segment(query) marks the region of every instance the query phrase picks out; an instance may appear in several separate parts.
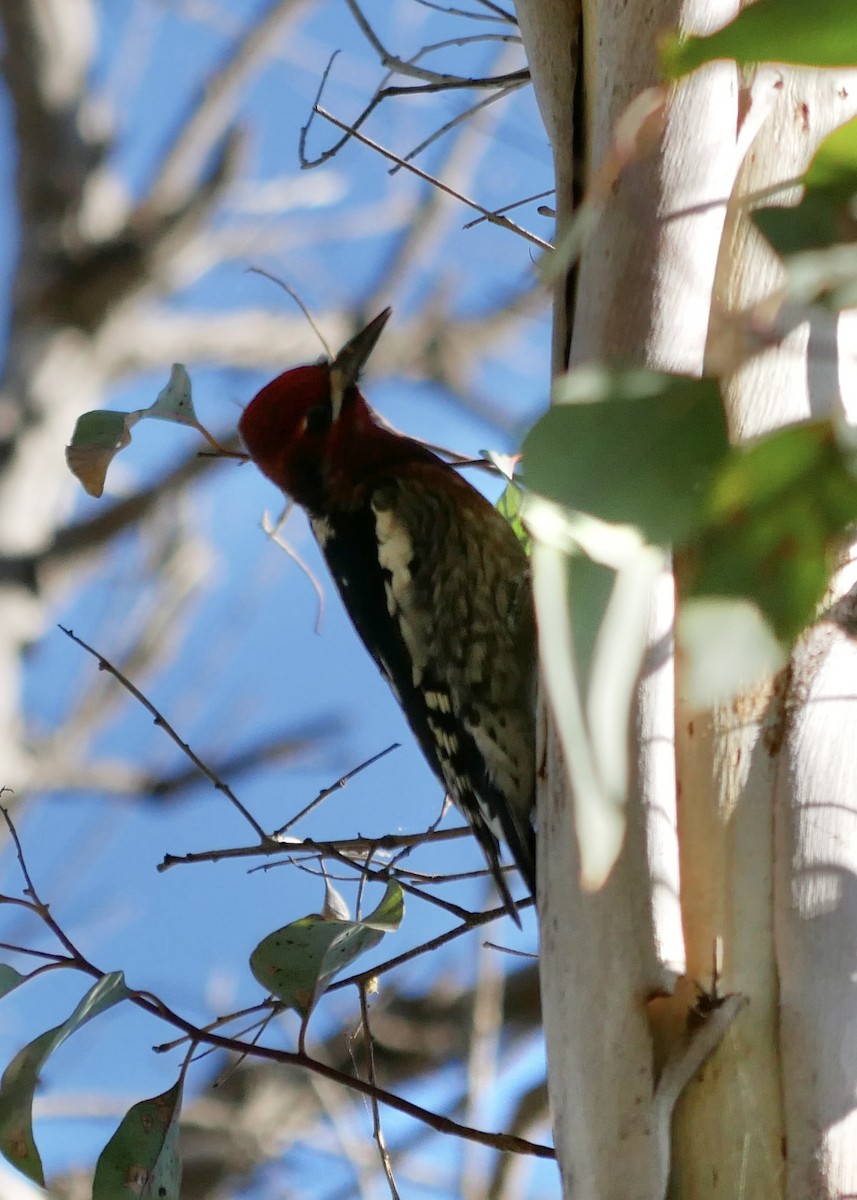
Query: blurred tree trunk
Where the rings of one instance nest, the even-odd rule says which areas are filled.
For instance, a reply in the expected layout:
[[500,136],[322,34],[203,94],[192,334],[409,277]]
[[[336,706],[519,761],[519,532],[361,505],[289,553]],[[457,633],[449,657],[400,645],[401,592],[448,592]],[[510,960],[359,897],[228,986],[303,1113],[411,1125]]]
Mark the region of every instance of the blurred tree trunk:
[[[182,271],[182,253],[203,236],[210,217],[236,173],[238,137],[218,79],[192,116],[208,115],[206,128],[182,126],[148,197],[133,206],[109,159],[114,146],[111,119],[90,91],[90,77],[97,48],[98,14],[94,0],[0,0],[3,47],[2,69],[15,128],[18,242],[9,325],[0,385],[0,693],[0,782],[14,788],[17,803],[51,779],[52,756],[30,738],[23,716],[21,652],[43,632],[50,583],[65,582],[71,566],[153,508],[164,479],[124,509],[118,504],[108,519],[62,537],[75,486],[58,452],[83,411],[104,405],[110,387],[128,371],[165,361],[171,348],[151,350],[146,341],[157,340],[159,302],[174,292]],[[181,607],[199,580],[200,556],[186,553],[183,566],[162,561],[162,621],[167,624],[169,610]],[[275,0],[259,23],[271,37],[301,7],[295,0]],[[71,738],[62,748],[67,779],[85,750],[85,738]],[[238,348],[221,329],[221,346],[227,359]],[[186,342],[186,359],[214,350]],[[195,472],[190,464],[172,480],[175,487]],[[243,64],[245,74],[258,59],[258,51]],[[145,661],[158,652],[153,637]]]
[[[853,600],[844,581],[831,617],[808,630],[783,674],[714,712],[691,712],[682,697],[682,672],[662,663],[644,673],[636,731],[637,773],[624,849],[605,887],[593,894],[581,892],[573,808],[558,743],[548,734],[546,777],[539,805],[541,965],[552,1112],[565,1193],[576,1200],[658,1196],[705,1197],[833,1197],[857,1191],[857,1044],[854,1032],[853,942],[857,919],[855,894],[857,708],[854,695]],[[553,368],[589,361],[635,362],[692,373],[725,373],[725,398],[732,435],[740,439],[841,405],[830,331],[804,326],[742,368],[724,372],[724,353],[741,311],[777,286],[779,267],[734,199],[800,174],[824,135],[855,113],[855,80],[841,72],[762,68],[743,79],[733,63],[717,63],[700,71],[665,94],[664,127],[653,150],[635,155],[618,180],[581,257],[573,322],[566,287],[558,294]],[[644,89],[656,83],[655,34],[670,27],[703,33],[728,21],[738,8],[732,0],[656,0],[635,6],[606,0],[583,12],[584,114],[589,172],[605,160],[622,110]],[[570,213],[574,170],[571,126],[578,27],[574,5],[560,0],[517,0],[537,95],[557,164],[559,240]],[[685,1090],[674,1117],[658,1088],[658,1068],[649,999],[682,973],[671,1001],[659,1002],[661,1029],[679,1046],[695,983],[710,989],[717,939],[723,939],[720,993],[741,992],[749,1002],[716,1052]],[[670,616],[667,591],[657,599],[661,629]]]

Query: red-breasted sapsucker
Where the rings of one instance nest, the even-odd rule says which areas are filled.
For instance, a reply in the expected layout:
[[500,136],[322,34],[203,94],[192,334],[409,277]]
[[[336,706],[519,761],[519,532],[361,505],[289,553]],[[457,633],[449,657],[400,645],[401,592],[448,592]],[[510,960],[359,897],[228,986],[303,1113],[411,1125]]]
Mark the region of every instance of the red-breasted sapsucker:
[[393,690],[428,761],[477,837],[508,911],[520,922],[500,865],[499,837],[505,840],[531,891],[536,887],[532,817],[535,787],[535,626],[527,556],[508,523],[484,497],[443,460],[416,441],[381,427],[357,386],[358,376],[391,313],[388,308],[345,345],[332,361],[290,369],[265,386],[248,405],[238,424],[243,441],[258,469],[306,511],[343,602],[363,642]]

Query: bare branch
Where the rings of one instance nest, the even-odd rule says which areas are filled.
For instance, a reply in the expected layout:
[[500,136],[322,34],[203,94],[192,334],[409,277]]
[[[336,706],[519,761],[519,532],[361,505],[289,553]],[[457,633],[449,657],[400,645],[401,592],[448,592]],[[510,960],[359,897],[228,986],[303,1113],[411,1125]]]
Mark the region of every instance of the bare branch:
[[[433,85],[435,89],[469,87],[491,87],[513,82],[511,78],[476,77],[472,78],[434,71],[421,67],[414,60],[404,60],[386,50],[356,0],[346,0],[347,5],[360,29],[377,54],[381,65],[392,72],[421,79]],[[423,49],[418,58],[429,51],[451,45],[460,45],[475,40],[513,40],[504,35],[489,35],[476,38],[451,39],[447,42]]]
[[273,833],[272,837],[279,838],[306,816],[337,790],[341,790],[359,773],[381,760],[394,750],[400,748],[400,742],[391,744],[381,751],[367,759],[345,774],[333,784],[321,789],[317,796],[287,822]]
[[[453,129],[469,120],[477,113],[483,111],[496,102],[506,98],[519,87],[523,86],[523,82],[500,88],[497,92],[471,105],[442,125],[420,143],[404,157],[404,162],[409,162]],[[397,165],[391,169],[390,174],[398,172],[401,168]],[[500,215],[499,210],[493,210],[495,216]],[[508,206],[504,211],[509,211],[512,206]]]
[[[306,1069],[408,1115],[438,1132],[452,1135],[511,1153],[531,1154],[537,1157],[551,1159],[555,1157],[552,1148],[502,1133],[490,1133],[469,1127],[440,1114],[433,1112],[351,1074],[347,1074],[305,1053],[282,1050],[225,1036],[210,1028],[200,1028],[181,1016],[154,994],[144,991],[130,991],[128,1000],[141,1009],[182,1031],[194,1043],[216,1047],[241,1055],[245,1055]],[[97,980],[103,979],[105,974],[81,954],[52,915],[48,906],[37,893],[25,861],[21,843],[7,810],[0,805],[0,812],[12,836],[30,900],[22,902],[51,930],[69,954],[74,968]]]
[[484,13],[478,13],[438,3],[434,3],[430,0],[415,0],[420,6],[436,11],[477,21],[505,21],[512,24],[516,24],[514,15],[502,9],[488,0],[475,0],[476,3],[480,3],[488,10]]
[[[499,94],[473,107],[472,111],[528,83],[528,73],[522,70],[484,79],[452,80],[412,86],[396,85],[380,87],[354,121],[347,125],[340,125],[345,135],[315,158],[309,158],[306,153],[306,145],[315,114],[328,116],[319,103],[333,62],[332,58],[323,75],[310,116],[301,130],[299,142],[299,155],[302,168],[309,169],[317,167],[335,157],[348,141],[353,137],[379,105],[386,99],[393,97],[420,95],[465,88],[494,86]],[[414,157],[415,151],[408,158]]]
[[22,216],[21,227],[25,240],[49,237],[54,249],[58,249],[59,224],[76,210],[87,175],[99,157],[101,148],[84,137],[80,112],[95,45],[93,0],[46,0],[38,5],[17,0],[0,0],[0,18],[3,28],[3,74],[13,102],[18,148],[17,177],[18,199]]
[[247,858],[278,854],[290,849],[321,855],[339,855],[353,859],[381,849],[394,850],[404,846],[416,846],[428,841],[455,840],[470,835],[469,827],[462,826],[457,828],[428,834],[424,831],[412,834],[383,835],[372,839],[362,837],[326,842],[313,839],[286,839],[262,845],[256,844],[203,851],[181,855],[166,854],[157,869],[162,872],[176,866],[241,858]]
[[60,625],[59,627],[69,638],[80,646],[96,659],[100,671],[108,671],[153,717],[155,724],[163,729],[178,747],[190,760],[199,771],[209,779],[217,791],[222,792],[257,834],[262,842],[267,842],[267,835],[256,820],[240,801],[229,786],[198,757],[187,743],[183,741],[169,722],[144,694],[116,667],[70,629]]
[[440,180],[419,169],[360,133],[353,127],[345,124],[324,109],[317,107],[313,110],[336,127],[348,133],[370,148],[471,208],[481,213],[487,221],[505,228],[546,251],[553,248],[550,244],[518,226],[503,216],[498,216],[476,202],[448,187]]

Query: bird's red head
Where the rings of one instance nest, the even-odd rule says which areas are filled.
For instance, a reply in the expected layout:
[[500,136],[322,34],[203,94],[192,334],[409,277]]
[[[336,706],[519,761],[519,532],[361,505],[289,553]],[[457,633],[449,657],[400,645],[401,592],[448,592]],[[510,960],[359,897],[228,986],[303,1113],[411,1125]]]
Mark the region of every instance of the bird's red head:
[[332,362],[298,367],[285,372],[261,389],[246,408],[239,422],[239,432],[251,458],[265,475],[293,499],[311,511],[323,512],[334,467],[346,468],[353,461],[361,444],[374,434],[383,437],[384,432],[374,422],[371,411],[356,386],[357,377],[373,349],[392,310],[386,309],[341,349]]

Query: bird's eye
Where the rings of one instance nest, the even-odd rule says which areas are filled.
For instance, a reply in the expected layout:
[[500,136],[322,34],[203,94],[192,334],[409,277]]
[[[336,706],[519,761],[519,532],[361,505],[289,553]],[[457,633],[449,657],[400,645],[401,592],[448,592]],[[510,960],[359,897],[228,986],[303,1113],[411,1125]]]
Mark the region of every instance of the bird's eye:
[[313,405],[309,410],[304,418],[303,427],[305,432],[312,433],[317,433],[322,432],[329,428],[331,421],[331,411],[330,404],[326,402]]

